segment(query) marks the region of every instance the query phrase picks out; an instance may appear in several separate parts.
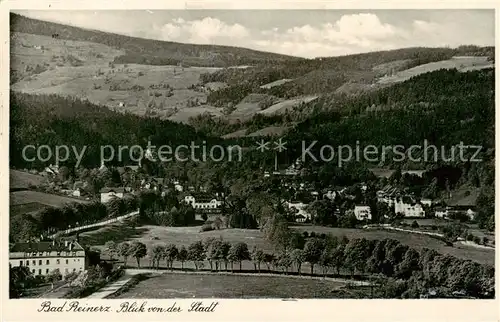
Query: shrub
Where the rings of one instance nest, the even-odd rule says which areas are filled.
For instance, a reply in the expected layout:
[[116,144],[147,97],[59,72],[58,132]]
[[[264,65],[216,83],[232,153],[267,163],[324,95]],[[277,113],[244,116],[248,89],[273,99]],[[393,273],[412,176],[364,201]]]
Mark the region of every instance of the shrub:
[[417,221],[415,220],[414,220],[411,225],[411,228],[419,228],[419,225]]

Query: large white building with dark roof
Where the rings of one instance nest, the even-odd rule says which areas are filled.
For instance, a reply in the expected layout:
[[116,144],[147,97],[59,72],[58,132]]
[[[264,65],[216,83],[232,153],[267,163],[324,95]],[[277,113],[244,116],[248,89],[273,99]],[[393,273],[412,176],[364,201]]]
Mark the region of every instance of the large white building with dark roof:
[[46,275],[58,268],[63,277],[70,273],[78,273],[87,269],[87,260],[85,249],[76,241],[70,241],[66,240],[61,242],[53,241],[27,242],[14,244],[10,247],[9,256],[9,265],[13,267],[18,266],[27,266],[34,276],[42,275]]

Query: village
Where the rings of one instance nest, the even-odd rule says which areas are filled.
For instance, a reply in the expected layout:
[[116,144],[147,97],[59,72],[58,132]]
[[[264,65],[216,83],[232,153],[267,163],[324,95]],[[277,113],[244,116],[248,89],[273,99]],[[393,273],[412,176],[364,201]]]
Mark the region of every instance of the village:
[[[379,178],[379,182],[387,184],[374,185],[373,181],[368,184],[363,182],[347,187],[331,187],[316,191],[313,184],[303,181],[300,162],[296,162],[282,171],[263,171],[261,181],[266,182],[273,182],[281,194],[290,196],[276,201],[284,207],[285,217],[290,223],[304,229],[312,225],[328,226],[332,224],[349,229],[355,228],[368,229],[398,230],[407,234],[424,234],[446,240],[448,237],[462,242],[481,244],[485,247],[494,247],[494,239],[490,240],[458,235],[445,237],[444,233],[432,224],[441,220],[443,225],[447,222],[455,222],[474,223],[476,211],[474,200],[470,197],[461,203],[450,203],[405,193],[404,189],[387,183],[387,178]],[[184,206],[190,208],[194,214],[194,225],[201,225],[200,232],[213,230],[230,229],[229,196],[223,191],[210,190],[207,186],[198,186],[194,183],[182,182],[177,178],[147,176],[140,166],[110,167],[103,164],[97,169],[74,169],[85,181],[68,177],[70,172],[65,166],[51,165],[39,172],[31,170],[30,174],[45,178],[44,184],[30,188],[48,193],[65,196],[78,200],[92,201],[108,206],[119,200],[133,199],[144,193],[151,193],[161,198],[174,197]],[[130,208],[130,213],[124,213],[85,224],[69,224],[53,236],[44,235],[40,238],[33,237],[26,241],[12,244],[10,252],[10,266],[29,266],[34,276],[46,277],[51,276],[55,270],[61,273],[62,280],[71,279],[88,268],[90,264],[88,252],[94,245],[81,246],[78,236],[81,231],[103,227],[127,220],[140,212]],[[88,174],[114,179],[107,182],[98,190],[91,191]],[[158,208],[155,216],[161,216],[169,212]]]

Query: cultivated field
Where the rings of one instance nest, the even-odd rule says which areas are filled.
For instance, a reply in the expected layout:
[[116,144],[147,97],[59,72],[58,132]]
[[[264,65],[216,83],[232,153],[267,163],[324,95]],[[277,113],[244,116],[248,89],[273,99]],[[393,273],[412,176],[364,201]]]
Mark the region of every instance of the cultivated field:
[[188,274],[165,274],[151,277],[141,282],[129,290],[121,294],[116,298],[153,298],[157,299],[170,298],[335,298],[333,291],[346,285],[345,283],[312,279],[292,279],[284,277],[256,276],[216,275]]

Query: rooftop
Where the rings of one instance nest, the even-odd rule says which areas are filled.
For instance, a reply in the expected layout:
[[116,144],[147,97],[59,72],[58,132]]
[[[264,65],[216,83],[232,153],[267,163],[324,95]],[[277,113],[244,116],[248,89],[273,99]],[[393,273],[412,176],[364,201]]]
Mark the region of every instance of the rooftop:
[[120,193],[124,193],[125,191],[123,187],[105,187],[100,190],[100,193],[107,193],[111,192]]
[[[26,253],[37,252],[66,251],[80,251],[85,249],[76,241],[70,242],[66,242],[44,241],[34,242],[16,243],[10,247],[10,252],[22,252]],[[70,245],[72,245],[71,250],[70,249]]]
[[217,196],[207,193],[197,192],[199,193],[190,193],[185,197],[190,196],[194,197],[195,201],[198,202],[208,202],[214,199],[218,200]]

